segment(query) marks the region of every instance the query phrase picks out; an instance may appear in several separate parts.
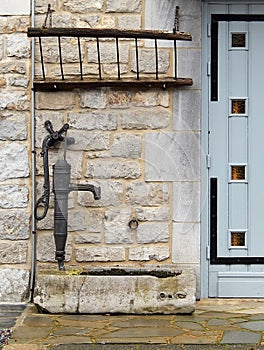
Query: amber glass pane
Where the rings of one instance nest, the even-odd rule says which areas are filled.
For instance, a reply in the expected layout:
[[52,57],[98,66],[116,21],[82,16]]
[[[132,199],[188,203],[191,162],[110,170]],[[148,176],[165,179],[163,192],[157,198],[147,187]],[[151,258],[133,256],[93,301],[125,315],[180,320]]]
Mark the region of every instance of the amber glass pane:
[[247,245],[245,243],[245,232],[231,232],[231,246],[237,247],[239,246],[243,246]]
[[237,165],[233,166],[231,166],[231,180],[245,180],[245,166]]
[[239,99],[236,99],[232,100],[232,114],[245,114],[246,112],[246,101],[244,100]]
[[232,33],[232,47],[246,47],[246,34],[244,33]]

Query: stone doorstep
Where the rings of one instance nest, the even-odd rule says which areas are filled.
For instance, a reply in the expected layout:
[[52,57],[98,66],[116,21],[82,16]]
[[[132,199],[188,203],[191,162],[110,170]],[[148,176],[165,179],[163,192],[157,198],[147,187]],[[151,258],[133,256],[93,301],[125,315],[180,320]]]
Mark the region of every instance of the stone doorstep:
[[89,314],[106,313],[145,314],[153,314],[157,313],[162,314],[189,314],[195,312],[195,302],[196,280],[195,273],[191,270],[184,271],[180,274],[176,273],[175,276],[162,278],[150,275],[133,275],[130,268],[130,274],[118,275],[102,275],[76,274],[70,270],[61,272],[53,270],[42,270],[37,275],[34,296],[34,302],[38,308],[51,313]]

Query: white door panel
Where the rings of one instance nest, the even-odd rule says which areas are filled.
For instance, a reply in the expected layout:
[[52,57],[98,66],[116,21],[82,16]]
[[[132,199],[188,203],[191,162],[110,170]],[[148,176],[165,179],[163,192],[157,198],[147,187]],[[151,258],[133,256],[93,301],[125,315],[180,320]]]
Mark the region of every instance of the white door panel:
[[263,86],[264,78],[264,46],[262,45],[264,33],[264,5],[212,5],[210,8],[213,14],[211,26],[214,25],[210,42],[209,57],[212,62],[211,71],[212,71],[208,111],[208,151],[211,160],[209,171],[209,237],[209,243],[211,251],[209,262],[209,297],[264,297],[264,216],[264,90]]

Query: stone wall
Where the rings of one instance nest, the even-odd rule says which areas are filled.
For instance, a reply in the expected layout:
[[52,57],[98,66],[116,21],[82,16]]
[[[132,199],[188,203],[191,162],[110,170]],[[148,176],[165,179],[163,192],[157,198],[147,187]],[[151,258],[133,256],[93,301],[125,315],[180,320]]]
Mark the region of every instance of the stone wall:
[[[151,89],[147,90],[105,88],[67,92],[35,92],[36,147],[37,155],[37,196],[41,195],[43,182],[43,168],[40,154],[42,141],[46,134],[43,123],[50,119],[56,131],[67,121],[71,127],[67,135],[75,138],[75,144],[68,147],[67,158],[72,168],[72,183],[92,183],[101,187],[102,195],[101,200],[95,202],[90,192],[72,192],[69,197],[69,230],[66,259],[69,265],[92,266],[116,266],[173,265],[191,267],[199,267],[199,194],[200,172],[199,166],[200,100],[200,0],[186,1],[182,0],[177,3],[180,7],[181,15],[180,30],[190,32],[195,37],[192,43],[178,42],[179,54],[179,75],[194,78],[194,87],[174,90]],[[0,48],[1,90],[0,105],[1,117],[0,140],[0,236],[0,262],[3,266],[0,271],[6,271],[7,282],[10,273],[25,272],[24,281],[28,278],[30,263],[30,175],[29,171],[30,137],[30,41],[25,35],[30,19],[29,15],[11,16],[0,16]],[[148,28],[172,30],[175,1],[129,0],[98,0],[88,1],[66,0],[50,0],[50,5],[55,11],[52,18],[54,27],[79,27],[133,29]],[[38,267],[54,265],[53,214],[52,208],[44,220],[38,222],[37,241],[37,253]],[[62,40],[63,57],[66,75],[75,77],[79,70],[77,45],[74,39]],[[58,50],[56,40],[45,39],[43,46],[44,60],[48,62],[46,74],[57,78],[60,74]],[[122,52],[120,69],[122,77],[135,74],[134,49],[132,42],[121,41]],[[154,49],[152,43],[140,43],[140,65],[142,74],[155,73],[155,63],[151,61]],[[112,55],[114,43],[109,40],[101,53],[103,74],[110,77],[116,74],[116,58]],[[93,42],[87,40],[81,42],[85,68],[91,77],[98,73]],[[171,47],[164,45],[160,56],[163,74],[172,73]],[[47,9],[47,1],[35,0],[36,27],[42,27]],[[50,164],[54,164],[58,157],[63,157],[62,146],[50,150]],[[39,51],[36,43],[35,75],[41,75]],[[138,229],[131,229],[128,224],[133,217],[139,221]]]
[[[191,89],[168,90],[152,89],[148,90],[103,88],[95,90],[49,93],[36,93],[37,144],[39,148],[43,134],[42,124],[48,118],[58,129],[66,120],[70,125],[69,135],[75,137],[76,143],[68,149],[67,159],[72,166],[74,182],[91,183],[101,186],[103,196],[99,202],[94,201],[91,194],[84,192],[75,193],[71,195],[67,260],[73,264],[106,264],[119,265],[170,264],[174,263],[199,264],[199,156],[200,62],[200,1],[192,1],[193,11],[190,15],[185,1],[180,2],[181,31],[195,30],[194,43],[178,42],[179,54],[179,75],[185,77],[192,77],[195,83]],[[72,0],[51,3],[55,11],[53,15],[53,26],[138,29],[147,27],[157,29],[173,30],[175,2],[162,1],[157,5],[150,1],[138,1],[103,0],[86,3]],[[38,261],[43,262],[54,261],[52,233],[46,230],[52,220],[49,216],[44,223],[39,223],[39,238]],[[46,39],[42,46],[47,76],[61,76],[56,39]],[[77,75],[79,71],[77,46],[75,40],[65,39],[62,43],[64,70],[66,75]],[[101,44],[101,61],[103,74],[112,77],[116,75],[115,42],[108,39]],[[85,72],[89,75],[97,74],[97,62],[96,43],[88,39],[81,42]],[[127,40],[120,41],[121,76],[129,76],[133,71],[133,44]],[[153,44],[143,42],[140,47],[141,51],[140,61],[141,73],[155,73],[155,61],[151,62],[154,52]],[[165,74],[171,71],[170,48],[165,45],[162,50],[161,65]],[[37,23],[41,24],[46,8],[41,1],[37,1]],[[139,226],[137,230],[131,230],[127,224],[132,217],[138,218]],[[37,74],[41,73],[39,58],[37,55]],[[41,164],[38,164],[38,174],[42,173]],[[51,247],[44,251],[43,246]]]
[[31,103],[30,78],[30,59],[31,55],[30,42],[27,37],[27,29],[30,24],[30,1],[23,1],[18,7],[13,0],[0,5],[0,277],[0,302],[13,301],[17,302],[26,298],[28,292],[29,272],[29,266],[31,258],[30,237],[31,204],[30,199],[30,108]]

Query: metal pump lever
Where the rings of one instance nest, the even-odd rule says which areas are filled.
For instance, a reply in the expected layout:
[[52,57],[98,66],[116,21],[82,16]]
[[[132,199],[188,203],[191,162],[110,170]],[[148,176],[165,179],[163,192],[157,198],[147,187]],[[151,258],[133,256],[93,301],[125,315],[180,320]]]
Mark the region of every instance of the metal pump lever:
[[[45,218],[49,207],[50,193],[49,167],[48,152],[49,148],[56,144],[59,141],[63,141],[65,137],[64,134],[68,131],[69,125],[65,123],[59,131],[54,131],[51,123],[48,119],[44,124],[45,128],[50,133],[44,139],[42,144],[42,148],[41,157],[43,157],[44,179],[44,184],[43,186],[44,190],[42,195],[37,201],[35,207],[35,216],[37,220],[41,220]],[[74,143],[74,138],[68,138],[67,141],[69,143]]]
[[[53,181],[54,203],[54,235],[56,250],[55,257],[58,262],[59,270],[64,270],[65,250],[67,236],[68,214],[68,194],[72,191],[88,191],[92,192],[95,200],[99,200],[101,197],[101,188],[90,184],[74,184],[70,183],[71,171],[71,165],[64,159],[59,159],[53,166]],[[43,158],[44,170],[44,192],[37,202],[35,208],[36,220],[42,220],[46,215],[49,207],[50,187],[49,175],[48,154],[48,149],[58,141],[65,141],[65,136],[62,135],[67,132],[69,125],[65,123],[59,131],[54,131],[50,121],[45,121],[45,127],[49,134],[43,141],[42,150],[41,154]],[[74,138],[67,138],[68,143],[74,143]],[[38,214],[38,210],[44,206],[44,210],[41,214]]]

